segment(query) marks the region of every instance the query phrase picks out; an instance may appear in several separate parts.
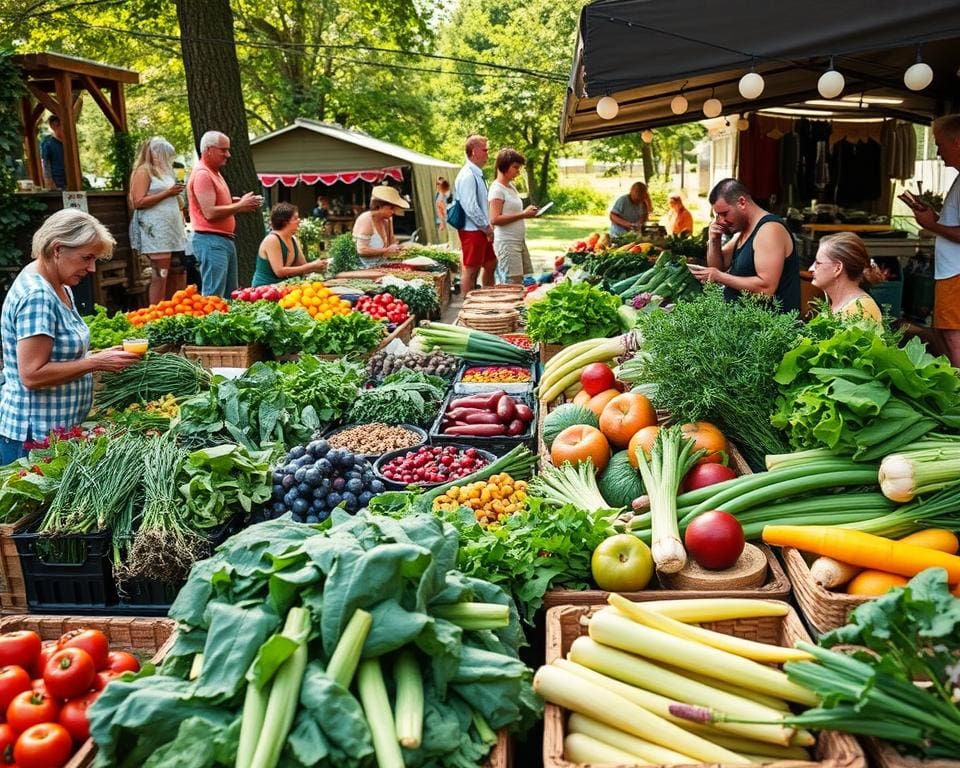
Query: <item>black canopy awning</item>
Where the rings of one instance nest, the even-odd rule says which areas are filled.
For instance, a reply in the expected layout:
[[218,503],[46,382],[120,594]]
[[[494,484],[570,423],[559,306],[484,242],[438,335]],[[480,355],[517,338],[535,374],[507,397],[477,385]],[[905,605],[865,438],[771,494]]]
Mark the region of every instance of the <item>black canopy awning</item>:
[[[800,105],[809,100],[822,101],[816,83],[833,57],[835,69],[844,74],[847,105],[811,105],[857,116],[894,116],[923,123],[960,107],[960,2],[956,0],[812,0],[784,3],[773,0],[732,0],[710,5],[699,0],[598,0],[583,9],[560,130],[563,141],[602,137],[702,119],[702,103],[713,95],[721,101],[724,114],[742,113],[775,106]],[[934,70],[934,81],[921,92],[910,91],[903,82],[904,71],[916,61],[918,45],[922,59]],[[739,79],[753,68],[764,77],[765,87],[759,99],[745,100],[738,91]],[[595,103],[607,94],[619,102],[619,114],[609,121],[598,117]],[[690,104],[685,114],[674,115],[669,102],[682,91]]]

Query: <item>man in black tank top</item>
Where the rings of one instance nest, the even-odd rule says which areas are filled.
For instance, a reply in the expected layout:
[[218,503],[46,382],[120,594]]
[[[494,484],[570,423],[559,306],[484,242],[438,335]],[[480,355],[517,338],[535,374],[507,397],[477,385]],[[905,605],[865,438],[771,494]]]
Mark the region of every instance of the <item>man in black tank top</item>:
[[[707,253],[707,267],[690,267],[694,275],[700,282],[715,282],[724,286],[724,296],[729,301],[735,300],[742,291],[771,297],[777,301],[781,311],[800,310],[799,259],[792,235],[779,217],[764,210],[755,203],[748,189],[737,179],[729,178],[721,181],[710,191],[709,199],[716,217],[710,226]],[[723,234],[735,235],[724,245],[720,245]]]

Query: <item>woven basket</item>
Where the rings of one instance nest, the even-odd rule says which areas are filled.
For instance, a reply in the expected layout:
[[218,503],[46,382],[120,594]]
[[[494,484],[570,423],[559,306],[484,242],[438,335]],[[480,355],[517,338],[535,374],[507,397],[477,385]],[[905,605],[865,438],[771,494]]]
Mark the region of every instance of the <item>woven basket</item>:
[[783,547],[782,555],[787,573],[793,586],[797,603],[804,617],[813,631],[818,635],[847,624],[849,611],[874,598],[870,596],[851,595],[831,591],[816,583],[812,578],[809,567],[801,552],[793,547]]
[[[164,618],[43,616],[25,615],[11,615],[0,619],[0,633],[22,630],[31,630],[38,633],[42,640],[58,640],[64,633],[79,629],[98,629],[105,633],[112,649],[129,651],[141,656],[147,655],[153,663],[157,664],[163,659],[174,640],[175,622]],[[93,741],[88,738],[63,768],[86,768],[92,765],[95,759],[97,748]]]
[[3,613],[24,612],[28,610],[25,580],[18,551],[11,535],[21,532],[36,519],[36,515],[27,515],[12,523],[0,525],[0,609]]
[[459,313],[457,321],[459,325],[494,334],[511,333],[518,329],[520,321],[520,314],[513,308],[498,308],[472,309],[465,306]]
[[216,367],[231,368],[248,368],[256,362],[268,359],[268,350],[264,345],[258,343],[242,346],[183,346],[182,351],[184,356],[201,364],[205,369],[211,369]]
[[902,755],[890,743],[870,737],[861,737],[860,740],[871,759],[871,767],[876,768],[960,768],[960,760],[946,759],[934,759],[926,760],[911,756]]
[[508,731],[502,728],[497,734],[497,741],[492,748],[487,758],[484,762],[482,768],[512,768],[513,763],[512,754],[512,741]]
[[[791,646],[798,640],[810,640],[796,612],[791,608],[786,616],[763,617],[704,623],[707,628],[760,642]],[[813,750],[817,758],[817,762],[794,760],[768,763],[766,768],[867,768],[867,763],[862,749],[855,738],[847,734],[824,731],[818,734]],[[550,609],[546,615],[546,651],[545,660],[548,664],[566,654],[575,638],[588,634],[588,628],[579,623],[582,617],[591,615],[602,606],[562,606]],[[548,703],[545,707],[543,752],[544,768],[586,768],[585,766],[567,761],[562,753],[565,733],[565,712],[560,707]]]

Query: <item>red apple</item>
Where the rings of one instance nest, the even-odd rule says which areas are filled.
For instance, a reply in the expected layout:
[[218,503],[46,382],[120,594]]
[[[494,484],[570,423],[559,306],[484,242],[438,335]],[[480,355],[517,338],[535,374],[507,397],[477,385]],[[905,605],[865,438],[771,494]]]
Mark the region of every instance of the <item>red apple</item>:
[[731,468],[721,464],[713,463],[697,464],[688,471],[681,484],[681,491],[686,492],[695,490],[735,478],[737,473]]
[[580,380],[584,390],[592,396],[609,389],[615,388],[615,378],[612,369],[604,363],[590,363],[582,370]]
[[745,543],[744,533],[740,522],[731,514],[718,510],[712,510],[699,515],[687,526],[684,537],[684,545],[688,553],[701,567],[711,570],[723,570],[734,565],[742,553]]

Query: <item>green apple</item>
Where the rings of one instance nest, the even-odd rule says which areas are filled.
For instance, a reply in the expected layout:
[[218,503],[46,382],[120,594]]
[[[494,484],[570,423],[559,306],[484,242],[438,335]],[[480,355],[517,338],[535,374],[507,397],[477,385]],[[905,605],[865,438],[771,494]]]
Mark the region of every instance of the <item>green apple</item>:
[[654,572],[654,565],[650,549],[644,542],[630,534],[617,534],[607,538],[596,547],[592,555],[591,568],[593,579],[600,589],[615,592],[628,592],[642,590],[650,581]]

